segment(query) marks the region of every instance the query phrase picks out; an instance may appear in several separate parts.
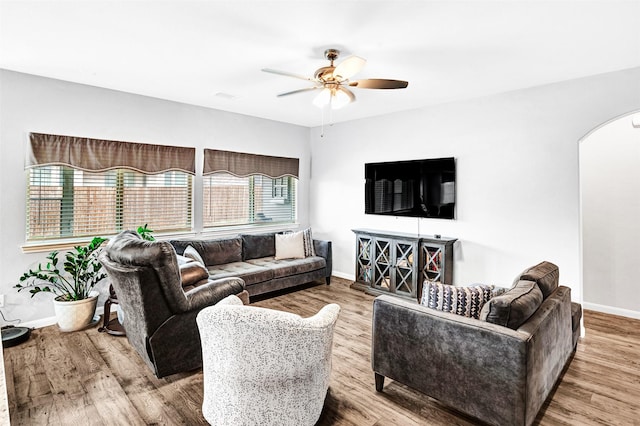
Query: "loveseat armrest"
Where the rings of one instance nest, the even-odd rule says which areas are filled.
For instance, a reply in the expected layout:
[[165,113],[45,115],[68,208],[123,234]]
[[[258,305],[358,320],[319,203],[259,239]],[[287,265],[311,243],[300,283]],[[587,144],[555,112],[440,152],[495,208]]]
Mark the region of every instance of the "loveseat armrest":
[[376,388],[381,391],[384,377],[389,377],[424,393],[454,408],[492,424],[524,424],[526,402],[524,391],[527,378],[527,341],[531,336],[508,328],[478,320],[431,309],[414,302],[383,294],[374,300],[372,324],[372,368],[376,375]]
[[240,278],[235,277],[233,278],[223,278],[209,281],[208,283],[198,286],[184,293],[188,301],[189,311],[199,310],[205,307],[215,304],[230,295],[237,295],[241,293],[245,290],[245,282]]
[[316,255],[324,258],[326,263],[325,276],[326,284],[330,284],[330,280],[332,272],[332,242],[327,240],[320,240],[314,239],[313,242]]

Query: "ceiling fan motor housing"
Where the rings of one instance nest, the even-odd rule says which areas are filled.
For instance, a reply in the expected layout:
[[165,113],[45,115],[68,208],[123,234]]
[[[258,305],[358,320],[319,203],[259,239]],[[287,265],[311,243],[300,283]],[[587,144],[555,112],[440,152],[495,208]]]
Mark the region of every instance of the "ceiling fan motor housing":
[[329,66],[325,67],[322,67],[315,71],[314,78],[325,83],[334,79],[333,72],[334,74],[335,67],[333,66]]

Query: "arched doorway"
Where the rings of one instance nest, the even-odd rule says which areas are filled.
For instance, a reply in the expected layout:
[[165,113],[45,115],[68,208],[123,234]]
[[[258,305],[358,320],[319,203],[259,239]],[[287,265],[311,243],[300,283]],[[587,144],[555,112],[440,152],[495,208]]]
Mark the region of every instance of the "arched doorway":
[[636,318],[640,318],[640,293],[638,285],[640,274],[640,110],[613,119],[595,128],[579,141],[579,161],[580,179],[582,294],[584,308]]

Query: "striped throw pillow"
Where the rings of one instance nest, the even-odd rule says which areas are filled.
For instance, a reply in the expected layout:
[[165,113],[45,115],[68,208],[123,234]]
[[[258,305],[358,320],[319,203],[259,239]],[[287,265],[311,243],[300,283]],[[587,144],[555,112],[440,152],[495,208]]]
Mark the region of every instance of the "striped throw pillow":
[[442,311],[478,319],[481,310],[484,304],[491,298],[492,294],[493,286],[479,284],[465,287],[449,285],[425,280],[423,286],[422,298],[420,302],[423,306]]
[[302,231],[303,232],[303,236],[304,248],[305,257],[313,256],[317,256],[316,255],[314,247],[312,235],[311,228],[307,228]]

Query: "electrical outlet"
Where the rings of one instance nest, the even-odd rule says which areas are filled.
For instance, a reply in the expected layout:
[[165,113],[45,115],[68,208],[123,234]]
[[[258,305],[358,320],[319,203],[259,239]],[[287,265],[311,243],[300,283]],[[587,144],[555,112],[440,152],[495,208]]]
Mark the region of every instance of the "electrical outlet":
[[5,304],[5,296],[4,294],[0,294],[0,308],[3,308]]

